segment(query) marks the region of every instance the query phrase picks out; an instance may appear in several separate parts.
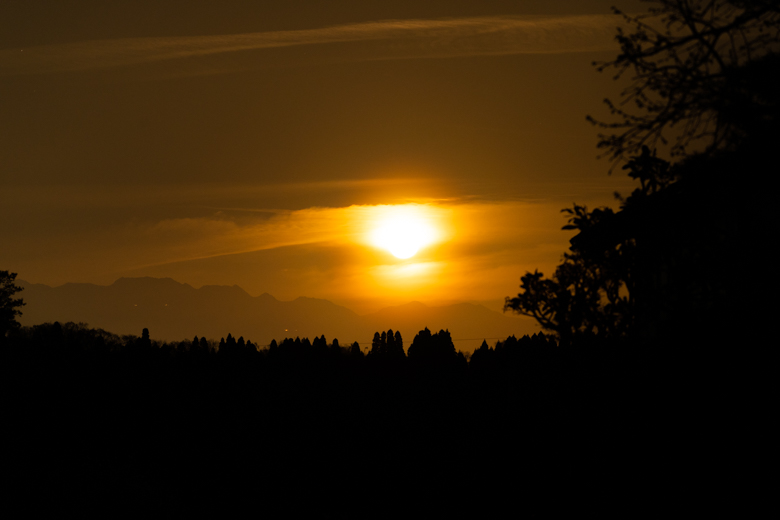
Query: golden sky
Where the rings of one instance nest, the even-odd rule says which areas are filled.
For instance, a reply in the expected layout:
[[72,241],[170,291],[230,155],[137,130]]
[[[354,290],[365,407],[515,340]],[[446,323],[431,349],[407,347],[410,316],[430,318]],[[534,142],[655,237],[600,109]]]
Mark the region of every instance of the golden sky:
[[[0,269],[17,272],[21,280],[56,285],[71,281],[109,284],[122,275],[170,277],[194,285],[237,284],[255,296],[266,291],[281,299],[309,296],[329,299],[360,312],[415,300],[430,303],[472,301],[498,309],[505,296],[515,295],[521,274],[535,268],[549,273],[559,261],[569,239],[560,209],[575,202],[592,206],[612,204],[612,192],[632,189],[624,175],[607,176],[608,162],[596,160],[596,130],[584,121],[587,114],[604,116],[603,97],[615,97],[621,86],[593,69],[591,61],[612,58],[618,50],[613,37],[620,20],[608,11],[614,0],[373,2],[250,1],[192,2],[166,0],[122,2],[8,0],[0,6]],[[397,219],[424,235],[414,256],[401,260],[377,244],[376,230]],[[641,2],[615,2],[625,10],[645,10]]]

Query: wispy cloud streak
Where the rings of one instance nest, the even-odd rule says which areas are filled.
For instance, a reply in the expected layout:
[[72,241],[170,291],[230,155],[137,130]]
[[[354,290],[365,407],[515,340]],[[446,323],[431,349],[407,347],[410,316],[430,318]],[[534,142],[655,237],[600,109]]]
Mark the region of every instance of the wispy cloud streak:
[[189,37],[152,37],[91,41],[0,51],[0,76],[90,70],[245,51],[256,51],[301,46],[331,46],[335,44],[352,44],[338,47],[336,52],[345,54],[344,59],[362,60],[436,58],[464,56],[584,52],[614,49],[615,28],[621,20],[613,15],[584,15],[563,17],[511,16],[434,20],[397,20],[363,23],[316,29]]

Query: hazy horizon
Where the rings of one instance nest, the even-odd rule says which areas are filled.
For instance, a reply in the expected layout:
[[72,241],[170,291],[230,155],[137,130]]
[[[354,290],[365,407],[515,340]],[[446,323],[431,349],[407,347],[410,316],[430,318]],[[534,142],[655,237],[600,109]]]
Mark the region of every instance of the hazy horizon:
[[107,287],[112,285],[121,279],[149,278],[159,280],[169,279],[179,284],[187,285],[195,289],[199,289],[207,286],[230,287],[238,287],[244,291],[252,297],[258,297],[264,295],[270,295],[279,301],[288,302],[301,298],[316,299],[323,299],[350,309],[360,315],[370,314],[386,308],[397,307],[415,303],[420,303],[431,307],[453,305],[464,303],[483,306],[493,311],[514,315],[509,311],[504,311],[504,299],[487,300],[449,299],[436,299],[435,296],[430,298],[404,301],[403,303],[389,302],[380,299],[372,300],[344,300],[314,297],[304,294],[286,298],[280,298],[268,291],[258,292],[251,292],[237,284],[230,285],[218,284],[193,284],[180,281],[170,277],[157,277],[147,276],[139,277],[127,276],[118,278],[112,282],[107,284],[87,282],[66,282],[58,284],[49,284],[18,278],[17,282],[23,285],[44,285],[52,288],[56,288],[71,284],[86,284]]
[[[254,296],[267,292],[286,302],[299,296],[326,299],[364,314],[416,300],[432,305],[474,301],[500,313],[505,298],[515,295],[524,272],[553,273],[572,235],[560,210],[573,204],[616,206],[614,192],[630,193],[634,183],[624,175],[608,175],[609,161],[597,159],[597,129],[586,121],[586,115],[607,116],[604,97],[619,95],[622,84],[596,71],[591,62],[611,59],[620,50],[614,36],[624,21],[609,10],[614,0],[445,2],[339,2],[326,9],[311,1],[247,3],[240,0],[184,6],[175,0],[108,5],[92,0],[78,0],[65,5],[12,3],[0,9],[0,202],[2,248],[0,267],[30,282],[56,286],[71,282],[107,285],[122,277],[168,277],[193,286],[238,285]],[[640,1],[620,2],[626,10],[645,10]]]
[[111,285],[77,284],[70,283],[55,287],[17,279],[26,303],[19,322],[30,326],[53,321],[82,323],[120,335],[138,335],[147,328],[154,339],[169,341],[188,339],[195,335],[217,340],[231,334],[267,347],[272,340],[280,341],[287,337],[307,337],[311,339],[324,335],[331,340],[335,338],[349,344],[356,341],[363,345],[370,344],[373,333],[390,329],[401,332],[408,345],[417,333],[425,328],[436,331],[444,329],[449,330],[458,349],[467,353],[472,352],[485,340],[492,344],[511,336],[519,337],[541,331],[538,325],[530,318],[500,313],[478,304],[465,302],[437,306],[415,301],[396,306],[387,306],[368,312],[361,313],[335,302],[302,296],[292,300],[280,300],[269,294],[251,295],[238,286],[207,285],[198,288],[169,278],[121,278]]

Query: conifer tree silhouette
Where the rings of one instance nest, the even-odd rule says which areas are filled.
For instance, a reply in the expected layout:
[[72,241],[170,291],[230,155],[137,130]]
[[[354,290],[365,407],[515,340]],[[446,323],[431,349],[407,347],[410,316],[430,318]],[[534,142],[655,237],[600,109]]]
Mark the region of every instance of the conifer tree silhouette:
[[20,325],[16,318],[23,313],[17,308],[26,305],[22,298],[14,298],[15,294],[23,290],[21,287],[14,285],[17,274],[6,271],[0,271],[0,342],[11,332],[19,329]]

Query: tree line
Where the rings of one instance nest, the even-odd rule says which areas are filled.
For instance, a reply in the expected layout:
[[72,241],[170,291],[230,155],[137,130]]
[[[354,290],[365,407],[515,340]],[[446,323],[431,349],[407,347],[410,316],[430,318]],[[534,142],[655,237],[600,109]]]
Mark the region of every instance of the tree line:
[[497,341],[494,347],[489,347],[486,341],[471,355],[456,350],[450,332],[446,330],[432,332],[427,328],[418,332],[407,350],[400,332],[390,330],[375,333],[370,347],[365,353],[357,340],[350,345],[343,345],[335,337],[330,344],[323,334],[312,341],[307,337],[285,338],[278,342],[274,339],[269,345],[262,346],[240,337],[236,338],[230,333],[218,341],[196,336],[192,340],[172,341],[153,340],[148,329],[144,328],[141,335],[118,335],[99,328],[90,328],[87,324],[70,322],[62,324],[55,322],[26,327],[18,326],[3,337],[3,345],[6,350],[25,350],[102,351],[106,353],[132,352],[141,353],[157,352],[161,355],[173,358],[190,356],[195,357],[211,356],[215,359],[250,358],[274,360],[279,359],[357,359],[369,362],[407,360],[445,366],[455,363],[466,365],[475,357],[479,360],[489,352],[510,352],[533,345],[554,349],[558,344],[553,336],[539,333],[518,338],[511,336],[504,341]]
[[[556,503],[587,495],[578,508],[604,498],[593,510],[613,505],[619,496],[633,499],[619,516],[664,514],[685,499],[698,510],[710,502],[727,511],[729,497],[736,497],[743,517],[749,500],[739,500],[737,479],[757,490],[764,489],[744,460],[766,461],[770,415],[774,364],[768,356],[773,321],[770,223],[775,189],[770,186],[780,134],[780,4],[775,0],[655,0],[647,14],[623,15],[627,27],[618,31],[619,56],[596,66],[630,81],[619,102],[607,101],[612,121],[589,120],[603,130],[598,147],[639,185],[629,196],[618,196],[619,208],[566,207],[567,229],[576,232],[561,263],[549,277],[537,271],[522,276],[519,295],[506,299],[506,308],[535,318],[546,332],[483,345],[469,357],[455,351],[449,331],[419,331],[407,348],[397,331],[376,332],[367,354],[355,343],[343,346],[336,340],[287,338],[263,348],[230,334],[219,343],[201,338],[175,343],[155,342],[148,334],[121,337],[82,325],[57,323],[21,328],[15,320],[22,303],[11,272],[0,271],[0,349],[6,428],[15,457],[5,465],[16,483],[33,482],[59,504],[83,513],[103,498],[113,505],[135,503],[146,509],[179,513],[184,504],[200,505],[214,498],[215,511],[224,512],[225,496],[259,510],[279,502],[288,516],[294,505],[314,496],[334,516],[388,516],[393,503],[440,504],[422,515],[440,516],[445,502],[459,512],[469,503],[481,517],[528,510],[542,491],[553,491],[556,499],[543,503],[547,517]],[[371,508],[353,507],[358,496],[370,496]]]
[[[551,450],[584,417],[601,431],[604,414],[585,412],[593,403],[586,396],[614,380],[597,361],[582,364],[573,350],[563,353],[551,336],[542,333],[483,345],[469,358],[455,350],[449,331],[420,331],[405,350],[399,334],[385,331],[366,353],[357,345],[342,345],[338,340],[287,338],[260,349],[252,342],[229,336],[218,342],[198,337],[181,342],[157,342],[147,330],[139,336],[120,336],[82,324],[50,323],[20,328],[5,338],[0,353],[7,433],[14,448],[6,467],[22,486],[35,481],[36,493],[44,493],[64,509],[113,511],[120,503],[175,512],[187,507],[226,507],[221,497],[230,496],[229,505],[262,495],[265,506],[293,503],[300,494],[325,493],[335,501],[330,507],[354,508],[348,490],[355,486],[376,505],[408,485],[402,500],[440,488],[449,494],[477,475],[498,473],[497,461],[516,466],[510,484],[522,482],[525,490],[543,481],[603,470],[573,446]],[[419,473],[426,480],[414,485],[407,483]],[[559,413],[563,409],[579,410],[572,415]]]

